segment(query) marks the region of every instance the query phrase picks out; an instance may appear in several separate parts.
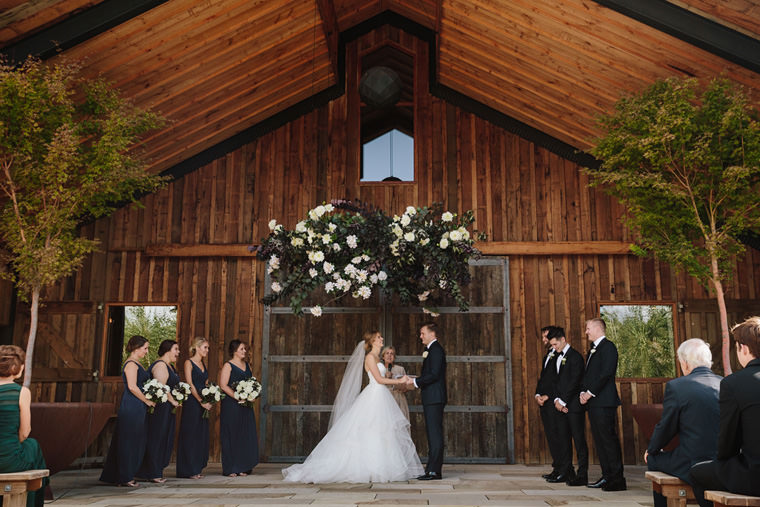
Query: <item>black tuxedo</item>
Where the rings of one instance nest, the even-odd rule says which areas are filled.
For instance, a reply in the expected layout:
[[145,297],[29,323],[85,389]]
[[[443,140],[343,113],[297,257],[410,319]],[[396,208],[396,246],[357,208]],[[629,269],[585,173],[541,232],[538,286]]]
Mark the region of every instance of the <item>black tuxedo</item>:
[[565,353],[558,355],[559,369],[555,382],[555,398],[563,401],[568,409],[567,413],[556,411],[553,400],[549,400],[556,413],[558,444],[560,452],[558,456],[558,470],[562,473],[568,473],[572,471],[572,446],[574,441],[578,463],[578,476],[587,477],[588,463],[588,448],[585,436],[585,407],[580,404],[579,396],[585,368],[583,356],[570,346]]
[[620,400],[615,383],[615,379],[618,361],[617,349],[614,343],[605,338],[599,342],[598,347],[592,348],[587,359],[581,391],[589,391],[594,395],[587,403],[590,424],[592,434],[602,470],[603,478],[610,483],[615,483],[624,481],[621,446],[617,432],[617,408],[620,404]]
[[557,412],[553,404],[556,376],[556,352],[550,347],[542,360],[542,368],[536,389],[536,395],[545,395],[550,398],[539,409],[542,422],[550,453],[552,457],[552,464],[553,470],[558,470],[559,463],[556,457],[559,455],[557,431]]
[[699,499],[705,489],[727,490],[739,494],[760,496],[760,431],[757,426],[760,419],[760,359],[754,359],[748,363],[746,367],[724,378],[720,384],[719,404],[720,408],[720,423],[717,446],[717,460],[700,463],[692,467],[690,475],[694,485],[695,493]]
[[[649,470],[666,472],[688,482],[688,472],[693,464],[714,458],[716,454],[720,412],[719,407],[719,393],[721,378],[706,367],[697,367],[690,374],[670,381],[666,384],[663,405],[663,414],[656,426],[649,443],[647,464]],[[661,451],[677,434],[680,444],[672,451]]]
[[429,450],[426,472],[431,473],[441,474],[444,450],[443,423],[444,408],[447,402],[446,377],[446,357],[445,352],[439,341],[435,340],[426,350],[428,356],[424,358],[420,376],[416,380],[416,384],[421,390],[421,394],[427,434]]

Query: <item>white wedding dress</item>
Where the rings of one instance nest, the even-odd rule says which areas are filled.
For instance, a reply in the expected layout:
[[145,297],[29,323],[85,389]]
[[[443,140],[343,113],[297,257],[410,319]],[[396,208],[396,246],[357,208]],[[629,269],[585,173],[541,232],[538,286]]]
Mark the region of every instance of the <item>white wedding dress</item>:
[[[423,469],[409,431],[409,423],[386,387],[376,381],[368,371],[369,383],[352,404],[334,423],[328,432],[303,463],[290,466],[282,471],[285,481],[308,483],[334,483],[341,482],[358,483],[404,481],[423,474]],[[387,368],[379,362],[380,375],[384,376]]]

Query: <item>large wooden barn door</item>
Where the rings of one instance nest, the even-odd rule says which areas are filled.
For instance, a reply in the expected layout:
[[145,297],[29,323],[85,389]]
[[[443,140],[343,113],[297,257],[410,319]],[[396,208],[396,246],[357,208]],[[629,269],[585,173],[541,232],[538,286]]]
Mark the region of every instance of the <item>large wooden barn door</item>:
[[[265,459],[276,462],[299,461],[306,457],[326,433],[332,403],[341,381],[346,362],[365,331],[378,328],[398,352],[397,363],[403,365],[409,374],[418,374],[421,368],[423,347],[418,338],[420,324],[432,319],[417,308],[400,306],[396,300],[388,300],[377,294],[367,301],[344,300],[341,307],[324,304],[325,295],[317,294],[308,304],[322,303],[325,312],[319,319],[308,315],[298,318],[286,307],[268,307],[264,323],[262,374],[266,388],[261,400],[260,432]],[[447,352],[449,401],[445,416],[446,463],[496,463],[513,462],[513,433],[511,411],[511,385],[508,276],[508,259],[490,258],[471,262],[472,284],[463,291],[471,304],[469,312],[463,313],[451,302],[439,308],[441,315],[434,320],[442,331],[441,341]],[[428,453],[419,391],[408,394],[411,416],[412,437],[423,460]]]

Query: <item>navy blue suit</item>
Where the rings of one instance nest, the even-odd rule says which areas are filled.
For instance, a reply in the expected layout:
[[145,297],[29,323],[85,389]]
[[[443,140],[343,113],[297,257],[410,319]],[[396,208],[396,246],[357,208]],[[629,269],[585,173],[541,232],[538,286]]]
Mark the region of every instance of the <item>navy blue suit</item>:
[[590,351],[587,360],[581,391],[589,391],[594,395],[587,403],[590,425],[592,434],[602,470],[603,478],[612,483],[624,480],[621,446],[617,432],[617,408],[620,404],[620,400],[615,383],[615,379],[618,361],[618,353],[615,344],[605,338],[600,341],[598,346]]
[[742,369],[724,378],[720,384],[719,404],[720,408],[720,423],[717,446],[717,460],[697,464],[691,469],[690,476],[697,497],[702,505],[711,504],[702,500],[705,489],[723,490],[746,495],[760,496],[760,432],[757,425],[760,420],[760,359],[753,359]]
[[444,450],[443,421],[444,408],[447,402],[446,378],[446,357],[445,352],[439,341],[436,340],[430,344],[426,351],[428,356],[424,358],[420,376],[415,380],[416,384],[421,390],[421,394],[427,434],[429,450],[426,472],[431,473],[441,474]]

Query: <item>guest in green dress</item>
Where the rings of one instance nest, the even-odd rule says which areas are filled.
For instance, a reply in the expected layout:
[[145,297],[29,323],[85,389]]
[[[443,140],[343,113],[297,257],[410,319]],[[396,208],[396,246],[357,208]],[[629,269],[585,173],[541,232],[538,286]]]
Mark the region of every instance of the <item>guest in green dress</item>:
[[[20,347],[12,345],[0,345],[0,473],[8,473],[43,469],[47,468],[38,441],[28,437],[31,431],[31,394],[28,388],[18,385],[15,381],[21,377],[24,369],[25,353]],[[43,481],[42,489],[27,493],[27,507],[44,506],[44,489],[48,482],[47,476]]]

